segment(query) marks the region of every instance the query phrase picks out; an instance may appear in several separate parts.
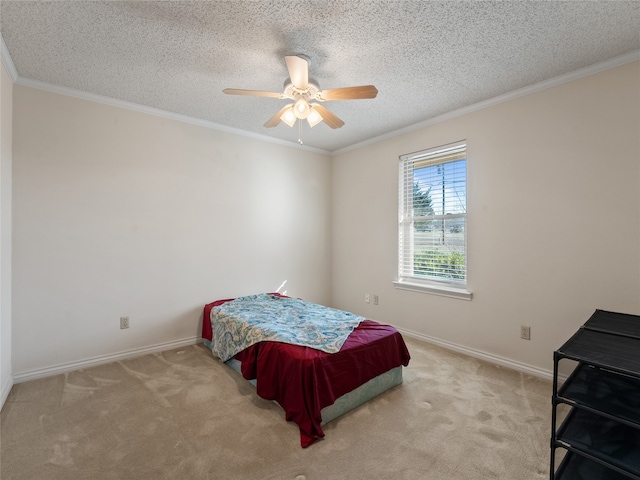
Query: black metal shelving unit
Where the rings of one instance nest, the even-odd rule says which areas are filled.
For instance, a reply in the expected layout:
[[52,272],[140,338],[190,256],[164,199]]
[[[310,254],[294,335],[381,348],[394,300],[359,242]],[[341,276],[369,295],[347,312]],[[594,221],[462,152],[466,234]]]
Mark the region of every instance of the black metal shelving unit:
[[[554,367],[550,479],[555,480],[640,480],[640,316],[597,310],[589,320],[561,347],[554,354]],[[578,362],[574,370],[561,387],[558,387],[558,362],[563,359],[570,359]],[[557,423],[557,406],[565,403],[572,408],[558,428]],[[556,470],[556,456],[559,449],[564,449],[566,453]]]

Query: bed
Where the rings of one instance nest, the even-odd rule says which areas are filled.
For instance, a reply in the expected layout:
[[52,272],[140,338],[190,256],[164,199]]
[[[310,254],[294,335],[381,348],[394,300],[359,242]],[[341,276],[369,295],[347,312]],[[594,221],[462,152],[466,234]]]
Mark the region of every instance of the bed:
[[[274,293],[214,301],[204,306],[202,336],[205,343],[217,357],[254,384],[259,397],[275,401],[284,409],[286,419],[299,425],[301,446],[306,447],[325,436],[321,426],[402,382],[402,366],[408,366],[410,355],[402,337],[395,328],[352,314]],[[315,342],[321,336],[328,337],[327,345],[318,346]],[[271,329],[272,322],[278,324],[275,335]],[[285,330],[284,335],[277,328]]]

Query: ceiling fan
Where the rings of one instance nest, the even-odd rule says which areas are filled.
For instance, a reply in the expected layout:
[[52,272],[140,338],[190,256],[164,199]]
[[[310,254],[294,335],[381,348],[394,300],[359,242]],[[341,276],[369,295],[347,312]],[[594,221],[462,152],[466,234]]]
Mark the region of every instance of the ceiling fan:
[[322,121],[335,130],[343,126],[344,122],[334,114],[318,102],[323,102],[333,100],[344,100],[376,98],[378,91],[375,86],[369,85],[320,90],[317,84],[310,82],[308,74],[308,62],[303,56],[293,55],[284,57],[290,77],[286,80],[283,93],[240,89],[223,89],[224,94],[268,97],[282,99],[288,99],[294,102],[283,107],[263,125],[268,128],[277,126],[281,121],[293,128],[298,119],[306,119],[311,128]]

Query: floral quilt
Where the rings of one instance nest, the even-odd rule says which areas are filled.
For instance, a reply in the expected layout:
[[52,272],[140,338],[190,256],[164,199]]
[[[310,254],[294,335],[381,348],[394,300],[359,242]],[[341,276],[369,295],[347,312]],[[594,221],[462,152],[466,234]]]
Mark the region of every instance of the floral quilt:
[[250,296],[240,297],[211,309],[211,322],[213,331],[212,350],[222,361],[227,361],[241,351],[259,342],[265,341],[280,342],[309,347],[329,353],[335,353],[339,351],[352,331],[365,319],[355,314],[315,304],[298,299],[267,294],[260,294]]

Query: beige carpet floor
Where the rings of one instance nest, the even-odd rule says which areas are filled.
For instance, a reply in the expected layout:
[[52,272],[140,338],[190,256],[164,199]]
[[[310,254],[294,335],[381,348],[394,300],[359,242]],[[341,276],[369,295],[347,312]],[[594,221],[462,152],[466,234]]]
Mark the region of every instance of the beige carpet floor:
[[255,389],[230,368],[220,363],[202,344],[14,385],[0,416],[0,476],[1,480],[172,479],[312,480],[341,479],[467,480],[490,479],[521,480],[548,478],[551,401],[551,383],[407,338],[412,361],[404,371],[404,383],[324,426],[326,437],[305,450],[300,447],[297,425],[285,421],[283,411],[274,403],[257,398]]

